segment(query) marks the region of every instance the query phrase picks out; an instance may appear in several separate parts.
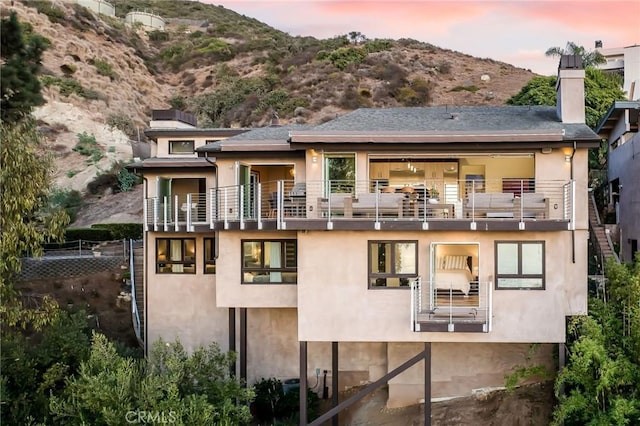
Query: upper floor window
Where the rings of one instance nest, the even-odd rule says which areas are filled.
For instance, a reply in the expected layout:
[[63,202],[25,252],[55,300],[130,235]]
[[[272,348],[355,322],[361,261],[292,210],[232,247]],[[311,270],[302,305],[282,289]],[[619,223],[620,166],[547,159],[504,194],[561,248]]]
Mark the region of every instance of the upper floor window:
[[204,274],[216,274],[216,259],[217,255],[216,246],[216,240],[213,238],[204,238]]
[[169,239],[162,238],[156,240],[156,251],[157,273],[195,273],[195,239],[191,238],[183,239]]
[[195,140],[169,140],[169,154],[190,154],[194,153],[195,145]]
[[369,241],[368,255],[369,259],[369,287],[408,287],[410,280],[417,277],[418,263],[418,246],[417,241]]
[[242,240],[242,283],[297,283],[297,240]]
[[545,289],[545,246],[544,241],[497,241],[495,250],[496,284],[496,289]]

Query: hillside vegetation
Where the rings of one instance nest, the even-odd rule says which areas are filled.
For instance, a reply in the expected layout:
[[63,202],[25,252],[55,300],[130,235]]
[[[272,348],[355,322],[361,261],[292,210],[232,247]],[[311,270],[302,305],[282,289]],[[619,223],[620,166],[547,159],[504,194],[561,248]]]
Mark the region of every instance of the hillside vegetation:
[[[58,169],[56,180],[60,186],[83,191],[95,176],[111,170],[115,164],[143,154],[131,150],[145,141],[143,130],[148,124],[151,110],[175,107],[196,113],[200,126],[262,126],[277,112],[281,123],[316,124],[358,107],[426,106],[431,105],[501,105],[536,75],[529,71],[489,59],[481,59],[415,40],[370,40],[356,31],[322,41],[311,37],[295,37],[222,7],[187,1],[115,0],[117,18],[98,15],[76,4],[54,0],[17,2],[1,11],[17,10],[21,21],[49,40],[51,46],[44,52],[42,80],[46,104],[35,111],[52,151],[56,153]],[[124,17],[130,10],[147,10],[162,16],[168,22],[165,31],[150,30],[138,24],[132,26],[124,23]],[[72,150],[78,143],[78,134],[85,134],[96,139],[95,149],[103,153],[89,158]]]

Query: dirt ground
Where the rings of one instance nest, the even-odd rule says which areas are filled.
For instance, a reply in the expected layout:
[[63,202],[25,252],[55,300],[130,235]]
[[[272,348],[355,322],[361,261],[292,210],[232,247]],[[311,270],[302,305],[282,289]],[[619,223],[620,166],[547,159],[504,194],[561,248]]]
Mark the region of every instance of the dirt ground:
[[19,283],[16,287],[22,290],[24,295],[52,295],[61,307],[73,309],[82,309],[87,313],[91,325],[111,339],[120,342],[132,348],[139,347],[133,328],[130,298],[120,293],[130,291],[123,282],[123,270],[118,268],[113,270],[80,277],[44,279],[26,281]]
[[[467,425],[498,426],[541,426],[550,424],[552,410],[555,402],[552,381],[522,386],[510,393],[504,390],[489,390],[472,396],[431,403],[431,412],[432,426],[462,426]],[[339,424],[353,426],[411,426],[424,424],[424,404],[400,408],[390,409],[385,408],[388,388],[384,387],[367,396],[339,415]],[[341,395],[341,400],[351,397],[358,389],[354,389]],[[329,407],[329,401],[321,401],[321,407],[325,412]],[[330,420],[324,425],[331,425]]]

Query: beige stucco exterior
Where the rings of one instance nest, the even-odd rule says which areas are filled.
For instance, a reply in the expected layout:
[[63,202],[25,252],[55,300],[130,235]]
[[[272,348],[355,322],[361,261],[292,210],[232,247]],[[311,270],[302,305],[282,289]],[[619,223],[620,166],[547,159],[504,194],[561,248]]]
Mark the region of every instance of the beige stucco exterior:
[[[185,163],[184,169],[152,168],[145,173],[147,199],[158,196],[157,178],[173,178],[171,192],[183,194],[219,188],[224,219],[212,219],[214,209],[207,210],[207,219],[188,230],[176,217],[176,228],[146,232],[146,317],[148,344],[160,337],[171,340],[177,336],[189,350],[213,340],[229,349],[229,339],[241,342],[235,348],[246,355],[246,380],[250,385],[263,378],[275,377],[284,380],[306,374],[310,388],[321,394],[323,374],[327,369],[327,387],[332,379],[332,342],[339,342],[339,390],[378,380],[431,344],[432,398],[469,395],[476,388],[504,385],[504,378],[516,365],[541,364],[554,370],[553,354],[566,338],[565,317],[587,313],[587,255],[588,221],[587,196],[588,144],[565,140],[563,130],[542,128],[540,136],[525,129],[524,134],[466,130],[459,134],[447,133],[447,142],[465,149],[446,151],[446,143],[431,143],[432,131],[424,131],[425,142],[403,142],[401,135],[373,135],[386,140],[374,149],[357,138],[370,138],[370,133],[321,136],[338,138],[304,146],[312,132],[297,141],[260,143],[254,139],[215,145],[206,155],[215,165]],[[462,208],[463,199],[476,191],[471,175],[483,177],[481,192],[502,193],[523,204],[525,191],[543,194],[548,201],[543,215],[518,218],[516,210],[509,210],[503,223],[500,216],[451,215],[429,218],[435,222],[459,221],[453,226],[430,229],[425,215],[423,227],[418,216],[385,218],[385,226],[372,226],[372,216],[334,216],[348,225],[341,230],[328,225],[332,212],[319,213],[321,198],[327,197],[325,159],[338,153],[355,155],[355,181],[352,198],[379,190],[370,188],[373,179],[388,179],[387,185],[394,186],[384,164],[407,158],[418,160],[424,182],[410,182],[431,190],[455,187],[456,209]],[[433,275],[435,259],[447,253],[472,257],[474,275],[486,291],[478,292],[479,305],[491,307],[487,329],[459,331],[453,327],[446,331],[415,327],[409,287],[370,287],[369,242],[413,240],[417,243],[417,273],[427,284]],[[544,287],[540,289],[496,289],[496,242],[544,242]],[[274,275],[257,261],[268,246],[253,245],[252,255],[243,257],[243,240],[255,241],[296,240],[295,282],[267,283]],[[156,238],[194,238],[196,242],[195,274],[156,274]],[[583,70],[562,69],[558,92],[565,100],[558,102],[558,113],[566,123],[584,123]],[[389,407],[415,404],[424,398],[424,362],[419,363],[389,381]],[[280,207],[295,183],[304,183],[303,214],[279,211],[277,218],[263,214],[261,209],[273,209],[264,198],[275,193]],[[216,275],[204,274],[204,238],[217,238]],[[169,155],[167,137],[158,138],[156,156],[179,160],[197,155]],[[307,343],[307,372],[300,372],[301,341]],[[249,181],[260,186],[247,191],[236,187]],[[258,194],[262,199],[241,203],[245,194]],[[244,317],[246,311],[246,347],[241,348]],[[205,145],[206,138],[190,137],[197,148]],[[290,245],[282,245],[282,259],[288,259]],[[235,320],[235,335],[230,336],[230,314]],[[540,344],[531,359],[527,359],[532,344]],[[509,186],[514,179],[528,188]],[[394,226],[403,220],[417,226]],[[405,199],[402,209],[416,201]],[[434,246],[444,251],[433,255]],[[262,273],[262,281],[253,280]]]

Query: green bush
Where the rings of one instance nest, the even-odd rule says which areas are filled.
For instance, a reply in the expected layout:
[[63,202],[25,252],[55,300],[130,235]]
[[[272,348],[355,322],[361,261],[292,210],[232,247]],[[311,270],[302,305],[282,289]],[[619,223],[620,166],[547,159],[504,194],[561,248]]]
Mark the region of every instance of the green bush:
[[77,68],[75,64],[64,64],[60,66],[60,70],[66,75],[70,75],[76,72],[77,70]]
[[79,191],[67,189],[63,189],[55,188],[50,195],[49,200],[51,207],[56,208],[63,208],[69,216],[71,222],[75,221],[76,216],[83,203],[82,196]]
[[143,237],[143,223],[109,223],[107,224],[95,224],[90,227],[93,229],[108,230],[110,233],[112,241],[113,240],[131,239],[138,240]]
[[104,60],[98,59],[93,59],[90,63],[95,67],[98,74],[104,76],[109,77],[112,81],[117,79],[118,77],[117,73],[114,72],[110,63]]
[[35,334],[32,329],[27,333],[14,329],[3,327],[1,343],[2,363],[2,401],[0,405],[2,422],[7,425],[46,424],[54,424],[49,408],[49,398],[53,395],[59,395],[64,387],[66,379],[76,373],[81,363],[87,359],[89,354],[89,326],[84,312],[70,313],[59,309],[53,322]]
[[[268,422],[288,420],[291,421],[299,418],[299,389],[292,389],[285,394],[282,382],[278,379],[274,378],[263,378],[254,385],[255,394],[255,398],[252,405],[254,415],[259,422]],[[309,389],[307,390],[307,410],[308,416],[307,421],[311,421],[318,416],[319,408],[319,399],[316,393]]]
[[135,133],[136,127],[130,115],[123,113],[114,113],[107,116],[106,124],[112,129],[116,129],[120,130],[124,133],[131,138]]
[[66,18],[66,14],[64,10],[54,5],[51,1],[47,0],[29,0],[28,5],[37,8],[38,12],[43,14],[47,16],[52,23],[58,23],[63,22]]
[[363,49],[359,48],[349,47],[342,47],[331,52],[328,56],[328,60],[338,69],[343,70],[347,68],[351,64],[359,64],[365,59],[367,55],[367,51]]
[[453,92],[468,91],[473,93],[479,90],[480,89],[476,86],[474,85],[470,85],[468,86],[457,86],[451,89],[450,91]]
[[386,39],[376,39],[365,42],[364,48],[368,53],[372,53],[381,51],[390,50],[393,46],[392,40]]
[[93,228],[69,228],[65,230],[65,241],[89,240],[92,241],[112,241],[113,239],[111,231],[109,229]]
[[77,152],[82,155],[91,157],[89,162],[94,164],[104,157],[104,155],[100,149],[95,138],[94,134],[89,134],[85,131],[77,134],[78,142],[72,150]]

